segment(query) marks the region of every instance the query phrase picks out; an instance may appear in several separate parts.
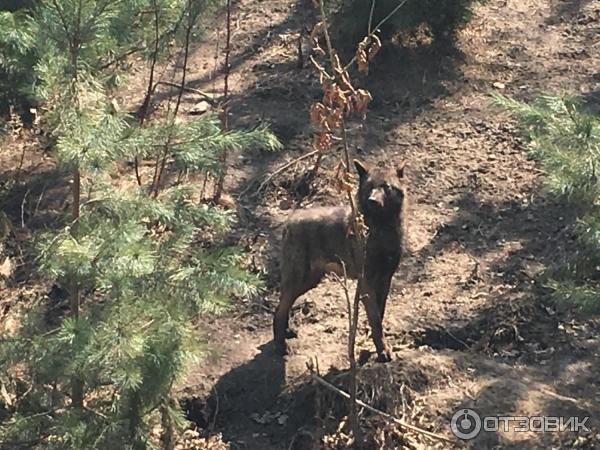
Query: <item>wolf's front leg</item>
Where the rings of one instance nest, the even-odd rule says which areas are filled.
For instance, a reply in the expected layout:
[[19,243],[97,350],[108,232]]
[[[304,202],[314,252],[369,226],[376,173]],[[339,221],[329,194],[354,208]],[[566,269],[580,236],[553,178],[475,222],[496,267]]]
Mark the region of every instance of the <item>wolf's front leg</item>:
[[387,344],[383,333],[382,316],[380,306],[377,301],[376,289],[370,287],[368,282],[364,281],[365,286],[360,288],[361,290],[361,299],[365,307],[373,339],[378,356],[376,361],[383,362],[389,362],[392,358],[392,354]]

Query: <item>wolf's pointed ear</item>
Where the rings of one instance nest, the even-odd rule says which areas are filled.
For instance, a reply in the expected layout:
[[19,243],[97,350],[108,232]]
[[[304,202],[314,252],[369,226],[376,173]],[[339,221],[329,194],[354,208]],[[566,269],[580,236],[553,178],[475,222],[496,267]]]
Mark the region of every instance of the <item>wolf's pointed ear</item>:
[[396,169],[397,177],[400,179],[404,179],[405,177],[405,169],[407,165],[407,161],[403,161],[398,165]]
[[370,168],[367,164],[355,159],[354,162],[353,160],[356,169],[359,175],[360,179],[363,179],[367,177],[369,173]]

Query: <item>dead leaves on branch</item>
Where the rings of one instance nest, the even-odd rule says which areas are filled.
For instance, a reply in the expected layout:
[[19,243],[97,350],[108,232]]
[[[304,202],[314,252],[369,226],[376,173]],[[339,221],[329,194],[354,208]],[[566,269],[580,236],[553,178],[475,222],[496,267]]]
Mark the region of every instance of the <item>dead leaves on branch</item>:
[[327,106],[320,102],[316,102],[311,106],[310,115],[311,124],[320,130],[327,132],[333,131],[341,127],[341,124],[343,112],[343,107],[333,108]]
[[378,36],[373,34],[374,35],[367,36],[360,42],[357,48],[356,56],[356,60],[357,66],[359,72],[364,74],[368,74],[369,69],[369,65],[377,54],[381,48],[381,41]]
[[369,104],[372,100],[372,97],[369,91],[363,89],[359,89],[356,94],[352,98],[353,104],[352,106],[355,114],[360,116],[364,119],[366,116],[366,111]]
[[322,87],[324,92],[323,99],[323,104],[331,108],[343,108],[347,105],[348,101],[348,96],[349,92],[342,89],[335,83],[322,83]]
[[[331,74],[326,70],[324,65],[318,62],[313,55],[310,59],[319,74],[320,83],[323,90],[323,97],[321,101],[313,104],[310,109],[310,121],[315,130],[313,142],[314,148],[323,152],[331,148],[336,140],[335,134],[342,131],[345,118],[355,117],[361,120],[365,119],[368,106],[372,99],[370,92],[364,89],[356,89],[353,85],[348,70],[341,62],[338,55],[331,49],[330,61],[331,65]],[[359,43],[355,59],[359,73],[367,74],[369,65],[381,48],[381,40],[375,35],[368,35]],[[319,39],[327,31],[325,22],[318,22],[310,34],[314,55],[322,57],[327,56],[327,52],[320,46]]]
[[313,139],[313,147],[317,150],[323,152],[331,148],[333,144],[333,137],[332,133],[326,132],[315,132]]
[[310,120],[311,124],[315,129],[314,144],[316,149],[325,150],[329,149],[335,140],[334,134],[338,131],[340,131],[344,124],[344,117],[355,116],[363,120],[366,116],[367,108],[372,99],[371,93],[364,89],[358,89],[353,93],[342,89],[336,82],[332,83],[322,83],[324,94],[322,101],[313,103],[310,109]]

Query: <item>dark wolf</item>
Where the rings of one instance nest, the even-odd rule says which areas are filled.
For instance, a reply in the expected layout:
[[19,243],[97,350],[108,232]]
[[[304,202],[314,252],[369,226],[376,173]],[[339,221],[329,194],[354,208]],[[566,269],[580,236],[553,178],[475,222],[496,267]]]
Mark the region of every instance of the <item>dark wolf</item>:
[[341,276],[344,268],[348,277],[358,279],[364,257],[364,282],[359,287],[362,300],[366,310],[379,361],[390,361],[391,353],[384,339],[382,323],[391,281],[404,251],[405,229],[405,220],[407,212],[407,183],[404,172],[404,165],[392,168],[372,167],[355,159],[354,163],[359,176],[357,204],[368,230],[364,248],[360,248],[359,240],[350,233],[352,216],[350,208],[340,207],[317,207],[295,211],[286,224],[283,236],[281,259],[281,286],[280,301],[274,315],[273,330],[275,343],[282,353],[287,353],[286,338],[296,336],[289,328],[289,312],[297,298],[316,286],[327,273],[334,272]]

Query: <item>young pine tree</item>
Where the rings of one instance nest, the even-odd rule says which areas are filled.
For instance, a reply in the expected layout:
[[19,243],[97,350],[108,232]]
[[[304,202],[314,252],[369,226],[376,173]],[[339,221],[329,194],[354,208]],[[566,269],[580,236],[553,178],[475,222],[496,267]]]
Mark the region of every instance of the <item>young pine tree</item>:
[[34,62],[33,49],[35,32],[33,23],[25,12],[9,12],[0,10],[0,116],[6,115],[10,107],[20,107],[27,104],[33,79],[31,75]]
[[598,269],[600,265],[600,186],[598,182],[598,172],[600,168],[600,117],[587,109],[582,99],[578,97],[543,96],[530,105],[501,95],[494,95],[494,103],[512,112],[520,120],[529,140],[529,147],[534,158],[538,160],[545,174],[545,182],[551,192],[562,197],[580,210],[580,218],[577,231],[580,242],[580,249],[566,264],[549,274],[552,279],[550,284],[555,290],[554,298],[591,310],[600,311],[600,273]]
[[[192,320],[196,314],[224,309],[229,297],[254,295],[259,282],[241,268],[241,251],[220,244],[220,238],[232,223],[231,214],[199,202],[192,187],[182,184],[171,188],[158,183],[139,187],[132,180],[111,178],[118,164],[136,157],[160,161],[183,170],[219,171],[219,156],[224,149],[278,148],[278,140],[265,128],[222,132],[217,117],[208,115],[187,123],[177,119],[176,110],[161,121],[143,125],[120,112],[108,95],[115,72],[115,55],[127,54],[146,41],[151,56],[157,39],[166,42],[179,36],[184,25],[187,51],[191,30],[206,11],[206,1],[43,0],[30,12],[36,58],[36,94],[43,107],[43,121],[55,144],[56,157],[71,180],[70,206],[62,228],[40,235],[38,260],[41,271],[65,290],[69,305],[65,312],[40,301],[27,311],[18,334],[7,340],[0,350],[0,371],[12,380],[17,400],[10,406],[8,416],[0,421],[0,448],[97,449],[108,448],[137,449],[150,448],[149,427],[160,410],[163,425],[183,421],[169,394],[173,384],[199,346]],[[144,40],[147,11],[152,11],[160,32]],[[130,24],[125,32],[122,23]]]

